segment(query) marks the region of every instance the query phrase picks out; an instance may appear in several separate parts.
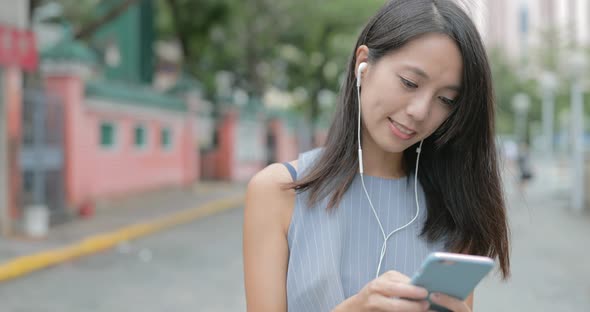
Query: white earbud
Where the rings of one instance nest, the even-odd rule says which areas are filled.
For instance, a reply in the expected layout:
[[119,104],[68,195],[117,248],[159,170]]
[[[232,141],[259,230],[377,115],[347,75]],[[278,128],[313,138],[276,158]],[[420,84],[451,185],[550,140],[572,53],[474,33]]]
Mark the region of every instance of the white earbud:
[[366,62],[362,62],[359,66],[357,70],[357,87],[360,87],[361,83],[361,77],[362,73],[367,66],[368,64]]

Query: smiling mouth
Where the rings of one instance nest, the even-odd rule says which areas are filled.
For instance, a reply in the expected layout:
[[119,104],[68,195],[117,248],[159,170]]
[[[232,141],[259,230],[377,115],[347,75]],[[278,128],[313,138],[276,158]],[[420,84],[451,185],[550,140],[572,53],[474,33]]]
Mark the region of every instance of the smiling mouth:
[[388,120],[390,121],[390,128],[395,135],[405,140],[412,138],[416,133],[416,132],[406,127],[395,121],[389,117],[388,116]]

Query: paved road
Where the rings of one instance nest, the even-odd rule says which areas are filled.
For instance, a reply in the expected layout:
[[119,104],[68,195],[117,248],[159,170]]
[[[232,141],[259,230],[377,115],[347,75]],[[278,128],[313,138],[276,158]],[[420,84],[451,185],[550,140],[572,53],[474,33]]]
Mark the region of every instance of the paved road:
[[5,284],[0,284],[0,312],[73,312],[158,311],[245,311],[241,251],[241,237],[242,209],[237,209],[151,236],[103,253],[51,268]]
[[512,235],[512,278],[504,284],[497,278],[489,278],[484,281],[476,292],[477,311],[556,311],[565,312],[590,311],[590,217],[588,213],[581,215],[572,212],[569,203],[570,180],[565,172],[560,172],[552,178],[541,176],[527,189],[524,195],[509,187],[509,212]]

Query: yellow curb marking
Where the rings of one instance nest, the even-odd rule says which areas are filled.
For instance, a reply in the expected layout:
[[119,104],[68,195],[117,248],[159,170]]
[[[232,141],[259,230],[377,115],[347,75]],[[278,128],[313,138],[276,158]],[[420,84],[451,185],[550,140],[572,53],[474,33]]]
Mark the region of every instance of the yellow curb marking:
[[206,203],[198,207],[176,213],[172,215],[147,222],[128,226],[115,231],[96,235],[89,237],[71,245],[65,247],[16,258],[10,261],[0,265],[0,282],[5,281],[63,262],[111,248],[121,242],[138,238],[144,236],[169,228],[186,223],[217,213],[236,207],[242,204],[245,196],[241,195]]

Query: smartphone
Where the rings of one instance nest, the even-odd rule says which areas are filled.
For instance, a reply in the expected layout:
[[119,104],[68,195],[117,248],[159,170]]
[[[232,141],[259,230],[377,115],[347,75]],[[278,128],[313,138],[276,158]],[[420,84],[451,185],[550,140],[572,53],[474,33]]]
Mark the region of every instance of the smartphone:
[[[441,252],[433,252],[423,262],[421,267],[416,273],[410,282],[414,285],[428,289],[429,293],[438,292],[463,300],[472,292],[480,281],[490,272],[494,265],[494,260],[488,257]],[[449,311],[448,309],[431,303],[431,310],[440,311]]]

